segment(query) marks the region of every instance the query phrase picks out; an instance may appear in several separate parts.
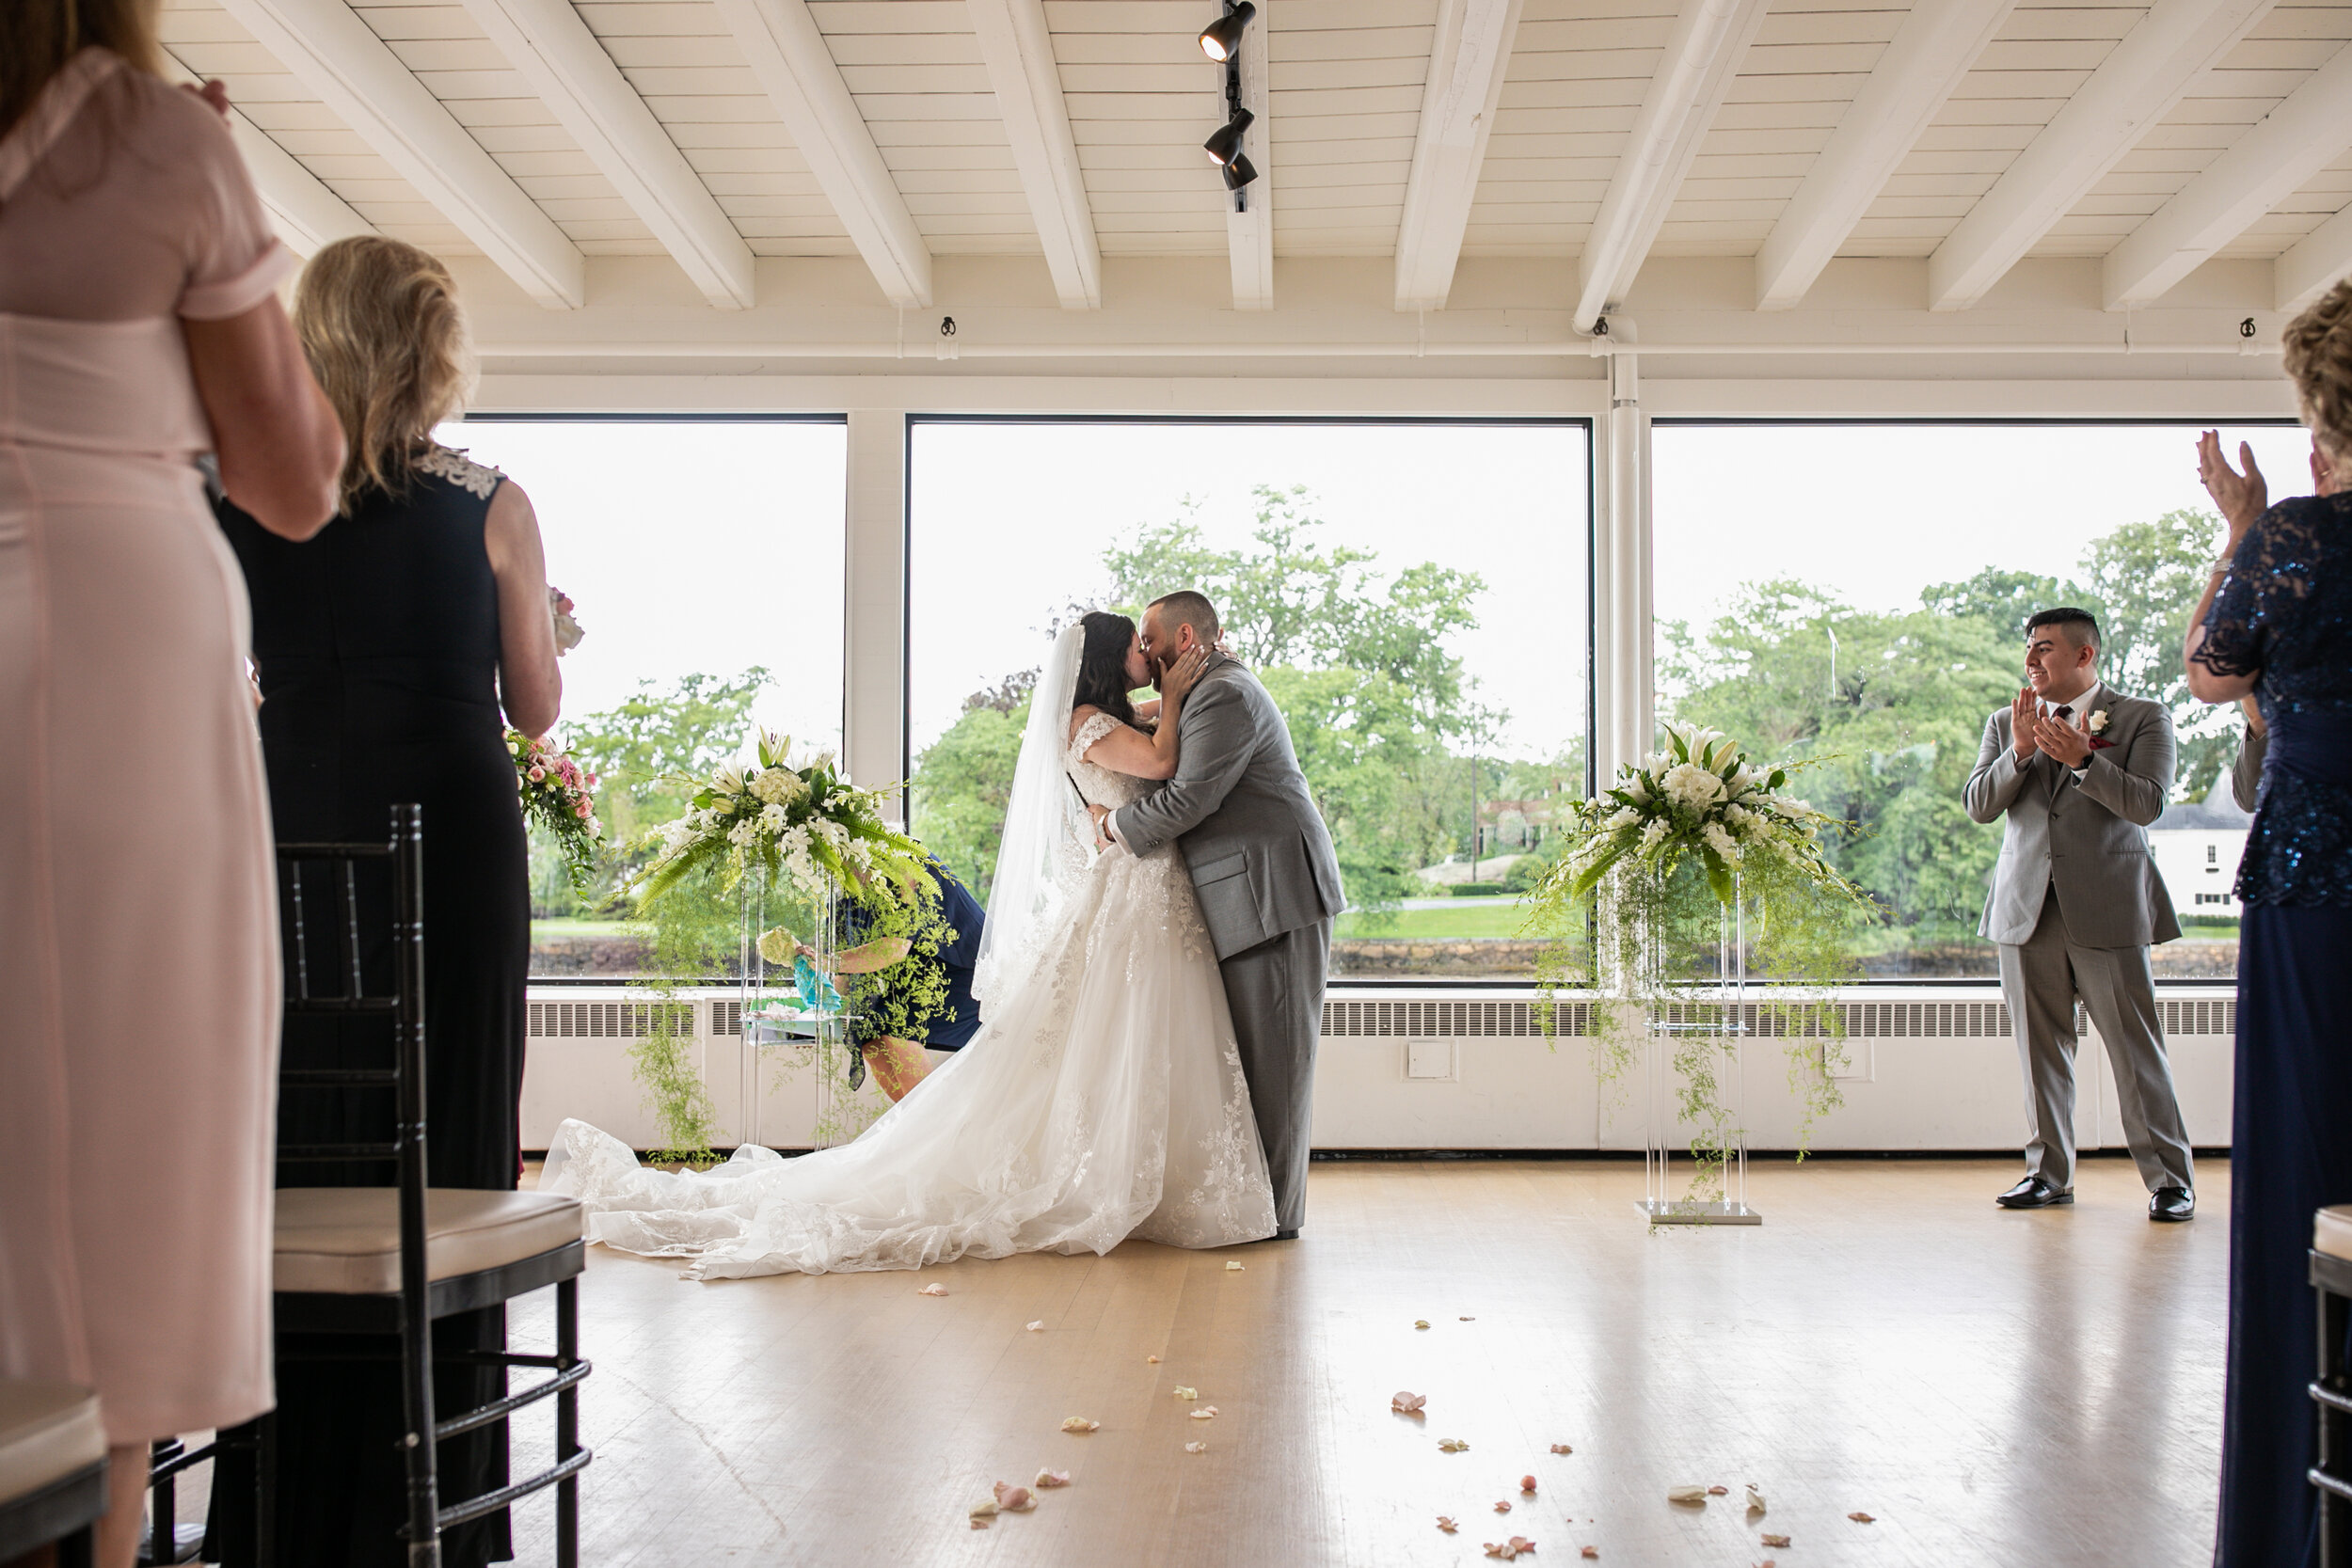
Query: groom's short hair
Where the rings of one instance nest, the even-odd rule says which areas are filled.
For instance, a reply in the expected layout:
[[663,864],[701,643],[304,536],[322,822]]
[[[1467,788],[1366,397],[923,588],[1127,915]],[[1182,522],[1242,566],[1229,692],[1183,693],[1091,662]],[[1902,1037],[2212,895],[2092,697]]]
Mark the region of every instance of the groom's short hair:
[[2058,627],[2074,646],[2090,648],[2095,652],[2100,649],[2101,640],[2097,621],[2090,610],[2073,607],[2056,607],[2037,612],[2026,622],[2026,630],[2028,641],[2035,630],[2044,626]]
[[1209,599],[1198,592],[1186,590],[1167,594],[1153,601],[1147,609],[1162,610],[1166,626],[1191,626],[1199,641],[1207,645],[1217,642],[1221,629],[1216,611]]

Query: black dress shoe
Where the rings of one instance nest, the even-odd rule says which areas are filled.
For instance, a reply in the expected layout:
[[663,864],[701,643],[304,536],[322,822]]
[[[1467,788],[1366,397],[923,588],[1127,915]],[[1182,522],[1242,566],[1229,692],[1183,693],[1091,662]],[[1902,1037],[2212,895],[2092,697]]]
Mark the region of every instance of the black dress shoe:
[[1295,1227],[1283,1227],[1277,1230],[1273,1239],[1279,1241],[1293,1241],[1297,1239],[1299,1235],[1299,1229]]
[[2163,1187],[2152,1191],[2149,1207],[2149,1216],[2153,1222],[2183,1222],[2192,1219],[2195,1210],[2195,1197],[2192,1190],[2179,1187]]
[[2058,1189],[2038,1176],[2031,1176],[2021,1181],[1996,1198],[1996,1203],[2005,1208],[2015,1210],[2027,1210],[2073,1204],[2075,1199],[2072,1189]]

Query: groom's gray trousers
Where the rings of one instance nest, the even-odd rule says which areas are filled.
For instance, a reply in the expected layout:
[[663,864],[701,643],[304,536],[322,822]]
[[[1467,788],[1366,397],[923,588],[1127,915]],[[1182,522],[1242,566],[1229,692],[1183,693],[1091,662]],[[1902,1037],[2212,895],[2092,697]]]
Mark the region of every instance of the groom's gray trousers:
[[1291,930],[1220,961],[1220,969],[1237,1038],[1242,1067],[1259,1126],[1272,1186],[1278,1227],[1294,1230],[1303,1224],[1311,1145],[1311,1098],[1327,962],[1335,921],[1328,919]]

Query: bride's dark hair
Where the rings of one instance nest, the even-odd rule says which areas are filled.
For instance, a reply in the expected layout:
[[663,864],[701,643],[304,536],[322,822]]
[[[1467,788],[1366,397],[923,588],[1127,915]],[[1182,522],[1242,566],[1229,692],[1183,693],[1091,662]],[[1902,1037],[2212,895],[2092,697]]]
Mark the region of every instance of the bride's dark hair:
[[1126,657],[1136,636],[1136,623],[1124,615],[1100,610],[1086,613],[1079,622],[1084,636],[1072,708],[1089,705],[1118,719],[1122,724],[1133,724],[1135,718],[1125,669]]

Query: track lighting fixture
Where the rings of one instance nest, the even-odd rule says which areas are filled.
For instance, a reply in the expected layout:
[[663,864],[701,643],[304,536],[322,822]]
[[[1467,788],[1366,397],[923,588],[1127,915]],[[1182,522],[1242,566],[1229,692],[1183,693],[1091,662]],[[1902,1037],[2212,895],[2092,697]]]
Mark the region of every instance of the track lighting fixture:
[[1202,147],[1213,162],[1220,166],[1232,166],[1242,153],[1245,134],[1255,118],[1248,108],[1235,107],[1231,119],[1205,141]]
[[1257,12],[1252,0],[1241,0],[1238,4],[1201,32],[1198,40],[1203,52],[1212,61],[1224,62],[1232,58],[1238,50],[1244,29]]
[[1238,191],[1257,179],[1258,173],[1247,156],[1237,153],[1231,163],[1225,165],[1222,169],[1224,183],[1227,191]]

